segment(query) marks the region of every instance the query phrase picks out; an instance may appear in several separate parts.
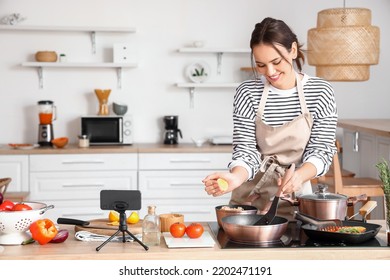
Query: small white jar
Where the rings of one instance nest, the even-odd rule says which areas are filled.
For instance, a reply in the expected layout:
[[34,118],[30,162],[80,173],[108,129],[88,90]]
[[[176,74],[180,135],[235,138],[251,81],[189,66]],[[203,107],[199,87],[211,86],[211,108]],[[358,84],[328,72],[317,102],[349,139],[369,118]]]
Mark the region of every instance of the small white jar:
[[89,147],[89,140],[88,135],[81,135],[77,138],[79,138],[79,147],[81,148],[85,148]]

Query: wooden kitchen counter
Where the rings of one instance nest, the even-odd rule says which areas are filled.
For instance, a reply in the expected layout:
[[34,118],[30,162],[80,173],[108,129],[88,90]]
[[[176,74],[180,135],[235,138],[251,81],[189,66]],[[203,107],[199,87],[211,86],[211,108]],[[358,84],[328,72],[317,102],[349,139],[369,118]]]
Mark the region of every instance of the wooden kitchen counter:
[[139,143],[131,145],[107,146],[91,146],[87,148],[80,148],[75,144],[68,144],[65,148],[43,147],[39,147],[32,149],[15,149],[10,147],[6,144],[2,144],[0,147],[0,155],[17,155],[50,154],[88,154],[111,153],[232,153],[232,145],[218,145],[206,144],[200,147],[196,147],[193,143],[189,144],[185,143],[176,145],[167,145],[156,143]]
[[343,128],[349,129],[354,131],[363,132],[380,136],[389,137],[390,137],[390,119],[340,119],[342,120],[338,120],[338,127]]
[[[9,245],[0,247],[0,259],[5,260],[93,260],[97,259],[102,260],[206,260],[210,259],[219,260],[308,260],[320,259],[329,260],[335,259],[350,260],[366,260],[370,259],[377,260],[390,260],[390,247],[324,247],[302,248],[280,248],[220,249],[217,243],[213,248],[189,248],[171,249],[167,248],[163,239],[159,247],[151,247],[147,252],[136,242],[128,243],[114,242],[107,243],[98,253],[95,248],[103,242],[97,241],[92,242],[78,241],[73,236],[73,226],[62,226],[60,227],[70,229],[70,236],[64,243],[40,245],[37,243],[20,246]],[[385,233],[383,226],[377,238],[385,239]],[[384,221],[370,221],[374,223],[384,224]],[[205,224],[205,230],[210,228]]]

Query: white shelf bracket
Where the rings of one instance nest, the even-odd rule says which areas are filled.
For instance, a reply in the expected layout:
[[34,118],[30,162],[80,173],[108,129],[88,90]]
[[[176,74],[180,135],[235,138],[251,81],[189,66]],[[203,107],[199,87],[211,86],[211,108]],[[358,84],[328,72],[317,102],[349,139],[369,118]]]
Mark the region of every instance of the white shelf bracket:
[[189,88],[190,102],[190,108],[193,109],[194,107],[194,103],[195,91],[195,87],[191,87]]
[[222,57],[223,53],[222,52],[218,52],[217,55],[217,74],[220,75],[221,73],[222,61]]
[[119,67],[117,70],[117,85],[118,89],[122,89],[122,79],[123,71],[122,67]]
[[43,89],[44,85],[43,76],[43,67],[38,67],[38,69],[36,70],[38,70],[39,86],[40,89]]
[[92,54],[96,54],[96,33],[97,32],[93,31],[91,33],[91,38],[92,50]]

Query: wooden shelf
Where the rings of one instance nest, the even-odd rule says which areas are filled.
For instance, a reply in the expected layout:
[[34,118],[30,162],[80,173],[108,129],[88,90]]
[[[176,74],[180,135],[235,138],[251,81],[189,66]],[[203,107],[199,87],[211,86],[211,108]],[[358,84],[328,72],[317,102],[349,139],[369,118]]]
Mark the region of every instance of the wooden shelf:
[[118,88],[122,88],[122,76],[123,68],[136,68],[138,63],[100,63],[78,62],[25,62],[20,65],[26,67],[33,67],[38,68],[39,86],[42,89],[44,86],[44,80],[43,69],[46,68],[113,68],[117,69]]

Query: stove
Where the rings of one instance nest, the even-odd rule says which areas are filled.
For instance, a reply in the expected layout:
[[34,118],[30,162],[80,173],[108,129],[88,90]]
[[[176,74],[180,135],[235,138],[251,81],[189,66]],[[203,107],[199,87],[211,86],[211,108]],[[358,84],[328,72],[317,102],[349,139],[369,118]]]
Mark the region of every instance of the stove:
[[210,222],[208,223],[212,233],[216,241],[221,249],[226,249],[259,248],[279,248],[322,247],[388,247],[387,242],[377,236],[363,243],[357,244],[338,243],[318,241],[309,239],[300,227],[302,223],[293,221],[288,223],[288,227],[285,233],[279,241],[270,243],[259,243],[255,244],[251,243],[241,243],[230,240],[222,228],[219,228],[218,222]]

